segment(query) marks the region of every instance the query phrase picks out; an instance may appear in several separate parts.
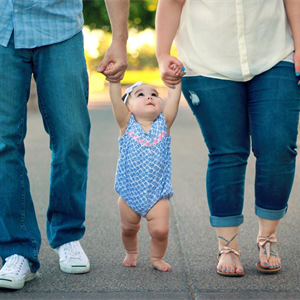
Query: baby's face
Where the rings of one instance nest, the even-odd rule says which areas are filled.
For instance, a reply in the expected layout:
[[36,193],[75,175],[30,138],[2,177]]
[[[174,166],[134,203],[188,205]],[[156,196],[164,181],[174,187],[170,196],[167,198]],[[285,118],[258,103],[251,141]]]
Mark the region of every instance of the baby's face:
[[149,85],[142,85],[137,87],[132,91],[128,100],[128,107],[131,113],[137,117],[151,117],[154,121],[158,117],[162,110],[162,101],[159,97],[158,93],[155,88]]

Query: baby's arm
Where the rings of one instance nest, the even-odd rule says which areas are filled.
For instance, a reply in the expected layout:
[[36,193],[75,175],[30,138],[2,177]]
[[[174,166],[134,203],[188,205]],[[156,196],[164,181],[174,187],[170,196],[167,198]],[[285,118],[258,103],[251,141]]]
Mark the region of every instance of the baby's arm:
[[175,86],[175,89],[171,88],[171,90],[169,87],[168,93],[169,95],[166,103],[164,107],[163,112],[167,125],[167,129],[169,134],[170,133],[170,129],[177,115],[179,103],[181,95],[181,83],[179,83],[179,84]]
[[183,64],[177,58],[170,56],[170,52],[172,44],[179,26],[182,8],[186,0],[160,0],[158,6],[156,16],[156,30],[157,40],[156,55],[160,70],[162,79],[166,85],[170,88],[177,84],[181,81],[181,78],[184,74],[184,68],[180,74],[175,74],[173,70],[169,67],[173,64],[175,64],[181,68],[183,68]]
[[109,86],[110,98],[112,103],[113,111],[115,118],[119,126],[120,130],[120,135],[122,135],[125,133],[129,119],[130,119],[130,113],[127,107],[122,100],[122,94],[120,82],[117,83],[109,82]]

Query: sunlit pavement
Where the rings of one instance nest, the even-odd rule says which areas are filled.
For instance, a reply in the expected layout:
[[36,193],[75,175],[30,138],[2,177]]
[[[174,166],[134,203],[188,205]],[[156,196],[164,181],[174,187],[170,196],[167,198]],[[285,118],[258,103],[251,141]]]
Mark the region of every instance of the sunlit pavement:
[[205,178],[207,159],[207,151],[195,120],[189,109],[183,103],[172,129],[172,153],[173,171],[172,176],[175,194],[171,200],[172,206],[169,247],[165,259],[174,267],[170,273],[161,273],[151,268],[149,261],[149,238],[144,220],[139,237],[140,251],[137,268],[123,268],[124,249],[121,242],[117,206],[117,196],[113,188],[118,152],[118,129],[108,102],[104,105],[91,106],[90,114],[92,124],[86,222],[86,233],[82,241],[82,245],[91,260],[91,272],[84,275],[70,275],[62,273],[59,269],[57,256],[48,244],[45,231],[46,213],[48,203],[50,154],[48,137],[44,131],[40,115],[37,111],[29,112],[28,121],[28,132],[26,140],[26,160],[31,184],[31,188],[43,240],[40,256],[41,265],[40,276],[35,280],[27,283],[23,289],[16,292],[0,290],[0,299],[176,299],[300,299],[299,271],[300,227],[299,217],[300,207],[300,168],[299,159],[297,173],[289,204],[288,214],[282,221],[278,234],[278,247],[283,267],[279,274],[266,276],[259,274],[254,267],[258,257],[258,251],[255,243],[258,227],[254,211],[254,157],[250,158],[246,177],[244,213],[245,221],[240,230],[239,239],[242,254],[241,258],[245,269],[245,276],[241,278],[228,278],[217,275],[216,270],[217,240],[209,222],[205,186]]

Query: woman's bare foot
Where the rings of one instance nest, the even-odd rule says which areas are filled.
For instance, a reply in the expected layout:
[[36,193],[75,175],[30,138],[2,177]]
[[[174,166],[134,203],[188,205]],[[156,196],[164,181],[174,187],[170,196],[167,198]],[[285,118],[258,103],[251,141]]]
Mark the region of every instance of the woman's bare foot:
[[151,261],[151,263],[153,267],[154,268],[162,272],[167,272],[172,270],[172,266],[162,260],[154,260],[156,261]]
[[257,239],[257,243],[260,252],[259,257],[259,263],[256,265],[259,271],[266,272],[278,272],[281,268],[281,261],[278,254],[276,247],[277,243],[276,233],[280,220],[272,220],[261,218],[259,218],[259,234]]
[[136,267],[137,265],[137,260],[138,254],[128,254],[128,252],[123,262],[123,265],[129,267]]
[[219,242],[219,251],[218,258],[219,262],[217,266],[217,272],[219,275],[236,276],[244,276],[244,270],[239,257],[241,253],[237,243],[238,227],[215,227]]
[[[261,241],[261,246],[259,243],[260,257],[260,266],[265,269],[270,269],[274,270],[280,268],[281,266],[281,261],[278,255],[278,253],[276,247],[277,240],[275,234],[273,234],[267,237],[258,236],[258,241]],[[269,242],[263,242],[267,240],[271,241]]]
[[236,273],[237,274],[243,274],[244,272],[242,265],[240,261],[239,256],[232,252],[228,253],[224,253],[220,256],[218,265],[217,266],[217,270],[219,274],[222,273],[228,274],[228,273],[232,274]]

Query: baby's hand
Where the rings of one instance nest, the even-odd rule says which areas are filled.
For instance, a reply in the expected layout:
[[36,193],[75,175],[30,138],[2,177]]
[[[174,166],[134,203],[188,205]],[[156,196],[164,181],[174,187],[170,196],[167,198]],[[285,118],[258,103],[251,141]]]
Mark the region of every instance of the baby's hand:
[[170,65],[170,69],[173,70],[173,71],[176,76],[182,77],[187,73],[183,72],[186,70],[185,69],[184,67],[180,68],[179,66],[174,63]]
[[115,63],[114,62],[110,62],[106,67],[104,71],[104,72],[107,71],[112,70],[114,67]]
[[[111,71],[116,67],[116,63],[114,62],[110,62],[106,67],[103,72],[103,75],[105,72],[109,72]],[[107,77],[106,80],[108,80],[111,86],[111,84],[120,84],[120,81],[114,80],[116,81],[109,81]]]

